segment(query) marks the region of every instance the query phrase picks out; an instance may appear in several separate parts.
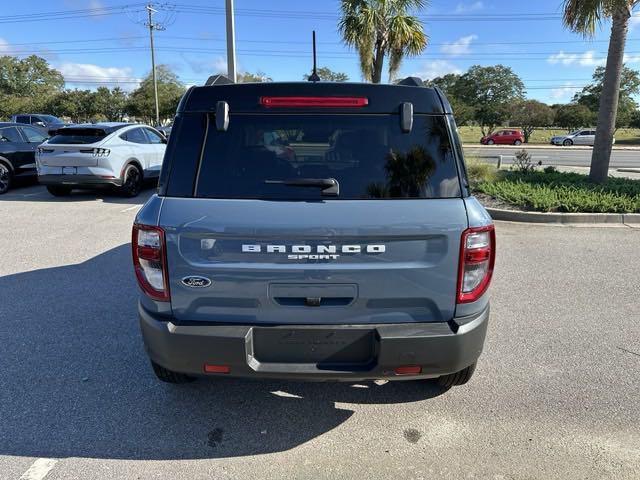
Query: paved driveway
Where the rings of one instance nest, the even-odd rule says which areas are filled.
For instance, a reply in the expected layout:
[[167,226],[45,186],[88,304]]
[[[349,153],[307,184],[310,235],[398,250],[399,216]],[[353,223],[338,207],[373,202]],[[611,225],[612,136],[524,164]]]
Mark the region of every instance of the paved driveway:
[[129,260],[129,231],[138,203],[110,196],[76,195],[66,199],[52,199],[40,186],[18,189],[0,198],[0,360],[0,479],[15,480],[28,471],[28,478],[65,479],[166,478],[177,479],[318,478],[366,478],[637,479],[640,475],[640,301],[640,231],[628,228],[550,227],[501,223],[497,226],[499,251],[488,340],[476,374],[470,384],[442,393],[426,382],[346,384],[232,380],[202,381],[184,386],[161,385],[154,379],[145,357],[135,315],[136,289]]

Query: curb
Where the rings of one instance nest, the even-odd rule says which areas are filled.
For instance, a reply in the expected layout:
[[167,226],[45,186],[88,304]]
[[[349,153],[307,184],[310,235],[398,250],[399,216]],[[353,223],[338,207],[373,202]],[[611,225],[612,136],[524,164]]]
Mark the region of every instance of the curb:
[[588,224],[631,225],[640,227],[640,214],[590,213],[577,213],[533,212],[519,211],[491,208],[486,208],[487,211],[494,220],[534,223],[561,224]]
[[[508,150],[549,149],[558,149],[558,151],[585,150],[593,150],[592,146],[574,145],[570,147],[564,147],[556,145],[546,144],[523,144],[519,146],[507,145],[488,145],[463,143],[463,147],[466,149],[476,148],[481,149],[494,149],[496,148]],[[640,146],[632,145],[627,146],[613,146],[611,151],[636,151],[640,150]]]

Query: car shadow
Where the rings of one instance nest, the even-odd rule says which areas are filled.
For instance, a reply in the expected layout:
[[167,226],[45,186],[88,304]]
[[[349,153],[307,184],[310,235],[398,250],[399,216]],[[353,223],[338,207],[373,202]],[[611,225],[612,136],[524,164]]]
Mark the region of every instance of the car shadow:
[[130,245],[124,244],[82,263],[19,273],[0,277],[0,342],[4,367],[0,371],[0,404],[3,410],[0,425],[0,454],[28,457],[77,457],[131,459],[187,459],[233,457],[286,451],[338,427],[353,415],[347,404],[392,404],[423,401],[444,392],[430,382],[359,383],[308,383],[284,381],[255,381],[227,378],[217,380],[203,379],[187,385],[169,385],[158,382],[153,375],[144,351],[135,313],[138,292],[130,261]]
[[0,196],[0,203],[4,202],[8,203],[17,201],[24,202],[54,202],[58,203],[71,202],[85,202],[99,200],[106,203],[121,204],[144,204],[148,199],[156,190],[156,184],[146,184],[144,188],[137,197],[125,197],[118,193],[117,190],[109,188],[103,188],[92,190],[73,190],[68,196],[58,197],[53,196],[47,191],[45,186],[36,183],[30,182],[13,187],[9,192]]

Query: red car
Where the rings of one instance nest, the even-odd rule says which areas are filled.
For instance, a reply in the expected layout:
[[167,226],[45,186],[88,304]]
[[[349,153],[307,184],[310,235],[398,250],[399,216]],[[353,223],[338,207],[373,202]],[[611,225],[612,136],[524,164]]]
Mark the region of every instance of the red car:
[[508,145],[521,145],[524,141],[524,136],[521,130],[513,129],[505,129],[503,130],[498,130],[494,132],[487,136],[481,138],[481,144],[486,145],[497,145],[501,144]]

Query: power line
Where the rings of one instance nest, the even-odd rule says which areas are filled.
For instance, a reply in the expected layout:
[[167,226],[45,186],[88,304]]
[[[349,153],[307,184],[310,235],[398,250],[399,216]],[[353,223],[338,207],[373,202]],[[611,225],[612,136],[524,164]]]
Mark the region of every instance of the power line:
[[54,21],[70,19],[77,19],[93,17],[102,17],[121,13],[127,10],[138,9],[144,6],[143,2],[135,4],[125,4],[107,7],[100,7],[85,9],[71,10],[25,14],[8,16],[3,16],[0,20],[0,24],[19,23],[46,21]]

